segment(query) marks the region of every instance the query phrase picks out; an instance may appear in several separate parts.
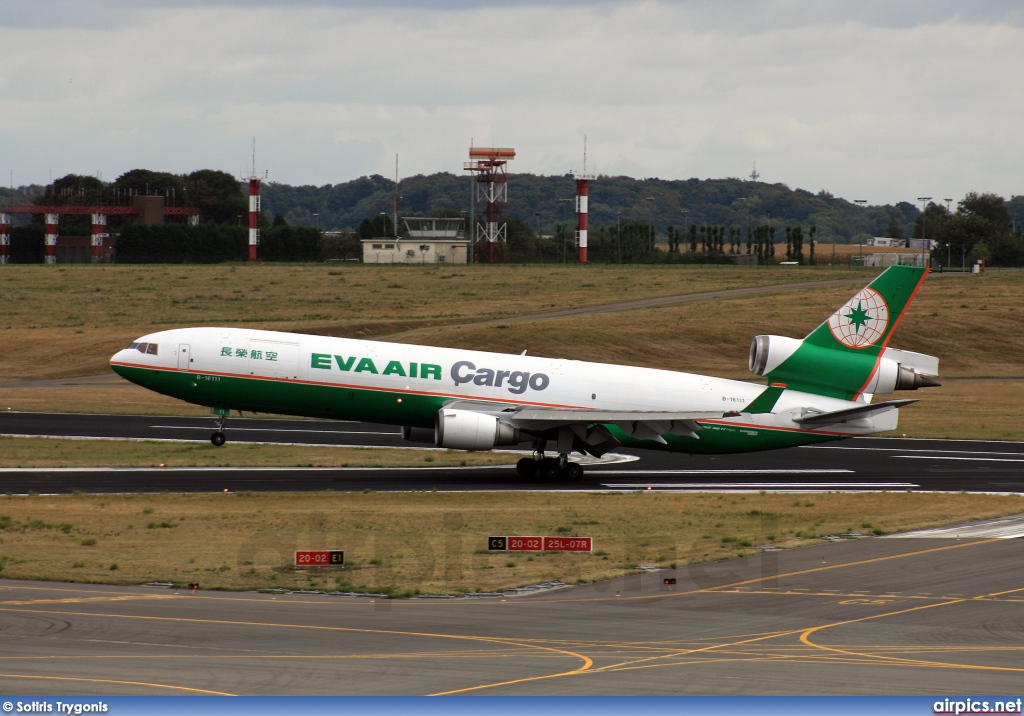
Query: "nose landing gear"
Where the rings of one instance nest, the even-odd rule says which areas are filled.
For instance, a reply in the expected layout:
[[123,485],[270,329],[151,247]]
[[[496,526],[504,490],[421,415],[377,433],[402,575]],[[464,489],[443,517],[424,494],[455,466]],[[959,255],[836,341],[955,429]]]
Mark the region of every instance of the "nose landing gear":
[[223,446],[226,442],[226,436],[224,431],[227,415],[225,414],[218,414],[218,430],[211,435],[210,440],[213,445],[218,447]]

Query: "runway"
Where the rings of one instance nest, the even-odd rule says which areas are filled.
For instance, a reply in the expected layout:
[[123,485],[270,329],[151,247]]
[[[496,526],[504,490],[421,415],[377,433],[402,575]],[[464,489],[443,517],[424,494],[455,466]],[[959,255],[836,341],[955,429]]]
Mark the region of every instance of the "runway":
[[[95,492],[262,490],[540,490],[814,490],[894,490],[1024,492],[1024,443],[999,442],[862,438],[818,446],[730,456],[700,456],[621,450],[631,461],[588,467],[583,482],[574,484],[522,480],[511,467],[419,468],[252,468],[0,469],[0,492],[60,493],[75,490]],[[207,440],[215,422],[211,419],[0,412],[0,435],[60,436],[96,439]],[[231,418],[227,431],[229,441],[401,447],[425,447],[402,441],[396,427],[356,422]]]
[[0,581],[0,691],[6,694],[465,694],[469,695],[870,694],[1019,694],[1024,672],[1024,585],[1019,568],[1024,541],[978,537],[969,540],[866,538],[641,575],[529,596],[447,600],[376,600],[320,596],[173,592],[169,589]]

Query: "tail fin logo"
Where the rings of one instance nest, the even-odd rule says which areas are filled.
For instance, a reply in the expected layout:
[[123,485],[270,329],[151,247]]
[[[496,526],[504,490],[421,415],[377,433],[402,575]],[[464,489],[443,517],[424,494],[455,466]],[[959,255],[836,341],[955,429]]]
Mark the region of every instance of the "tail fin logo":
[[878,292],[870,288],[864,288],[848,301],[830,317],[828,324],[833,337],[841,344],[850,348],[861,349],[871,347],[884,336],[889,322],[889,311],[886,302]]

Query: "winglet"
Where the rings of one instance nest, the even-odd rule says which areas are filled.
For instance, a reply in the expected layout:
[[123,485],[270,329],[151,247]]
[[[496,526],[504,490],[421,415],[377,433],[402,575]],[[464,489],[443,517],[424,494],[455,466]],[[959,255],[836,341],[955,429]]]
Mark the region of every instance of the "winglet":
[[740,412],[752,414],[771,413],[783,392],[785,391],[787,385],[779,383],[772,383],[761,393],[746,407]]

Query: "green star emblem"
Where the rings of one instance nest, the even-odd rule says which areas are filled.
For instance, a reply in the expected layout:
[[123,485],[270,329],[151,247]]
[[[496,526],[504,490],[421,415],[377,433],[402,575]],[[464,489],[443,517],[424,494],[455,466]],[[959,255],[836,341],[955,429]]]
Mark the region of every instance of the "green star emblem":
[[844,315],[855,328],[855,333],[859,334],[859,331],[861,327],[865,326],[868,320],[872,320],[873,317],[869,316],[867,310],[863,308],[863,304],[862,301],[858,301],[857,309],[851,309],[850,313]]

